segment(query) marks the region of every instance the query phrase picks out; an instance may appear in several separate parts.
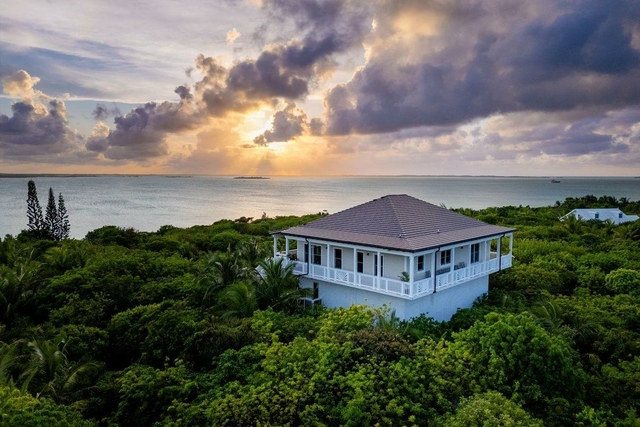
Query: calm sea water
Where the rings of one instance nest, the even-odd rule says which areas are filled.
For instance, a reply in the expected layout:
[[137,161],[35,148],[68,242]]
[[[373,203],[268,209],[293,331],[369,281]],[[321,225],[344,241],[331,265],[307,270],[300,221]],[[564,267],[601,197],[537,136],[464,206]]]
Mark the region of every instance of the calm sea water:
[[[408,194],[435,204],[443,203],[448,207],[482,208],[491,206],[528,205],[535,207],[551,205],[559,200],[591,194],[598,196],[606,195],[640,200],[640,179],[628,178],[562,178],[560,184],[552,184],[548,178],[446,177],[273,177],[267,180],[241,180],[224,177],[105,176],[101,177],[34,177],[42,207],[46,206],[49,186],[57,194],[63,192],[70,219],[72,237],[83,238],[87,232],[105,225],[115,225],[153,232],[163,225],[169,224],[180,227],[212,223],[221,219],[235,219],[241,217],[260,217],[264,211],[269,216],[315,213],[325,210],[333,213],[387,194]],[[26,199],[28,178],[1,178],[0,183],[0,236],[18,233],[26,227]]]

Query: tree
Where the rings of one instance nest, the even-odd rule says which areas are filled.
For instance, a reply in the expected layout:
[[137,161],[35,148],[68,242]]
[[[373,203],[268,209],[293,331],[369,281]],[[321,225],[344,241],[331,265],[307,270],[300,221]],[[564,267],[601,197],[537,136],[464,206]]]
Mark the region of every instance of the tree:
[[40,206],[34,181],[30,180],[28,183],[27,213],[28,221],[28,227],[30,231],[38,232],[42,232],[44,228],[44,221],[41,207]]
[[294,306],[300,297],[305,297],[309,295],[309,289],[303,289],[299,287],[299,282],[293,271],[294,265],[290,264],[286,266],[283,263],[283,259],[265,260],[259,263],[255,291],[258,302],[258,308],[263,309],[270,307],[277,309]]
[[54,195],[52,188],[50,188],[48,200],[44,222],[44,228],[48,234],[51,239],[57,240],[58,228],[58,212]]
[[59,193],[58,202],[57,230],[56,237],[58,241],[69,238],[70,230],[70,224],[64,200],[62,193]]
[[235,282],[223,291],[220,297],[221,305],[224,307],[222,317],[226,319],[236,318],[251,317],[253,313],[258,307],[258,303],[253,285],[243,282]]
[[[556,398],[575,400],[580,399],[584,383],[584,372],[578,362],[578,354],[562,336],[549,334],[528,314],[507,314],[489,313],[482,322],[476,322],[471,328],[453,335],[452,350],[458,360],[463,360],[473,381],[486,390],[495,390],[521,404],[526,409],[543,413],[550,410],[550,402]],[[556,416],[562,415],[562,411],[557,408]]]
[[96,425],[93,422],[84,420],[77,409],[67,406],[55,404],[52,400],[44,398],[37,399],[29,394],[8,386],[0,386],[0,415],[3,426],[8,427],[40,426],[57,427],[91,427]]
[[60,336],[52,340],[34,340],[27,343],[31,351],[31,357],[26,369],[21,376],[24,380],[23,388],[35,390],[35,397],[45,396],[50,397],[58,403],[66,401],[74,391],[86,384],[87,376],[98,370],[102,366],[96,362],[70,362],[67,357],[66,350],[66,341],[64,336]]
[[626,293],[634,295],[640,295],[640,272],[629,269],[622,268],[611,271],[605,278],[605,286],[610,290],[616,293]]
[[460,427],[487,426],[498,427],[502,426],[507,427],[528,427],[543,426],[542,421],[534,419],[522,408],[499,393],[494,391],[490,391],[486,393],[475,395],[467,399],[463,399],[455,413],[451,416],[447,418],[443,425],[445,427]]

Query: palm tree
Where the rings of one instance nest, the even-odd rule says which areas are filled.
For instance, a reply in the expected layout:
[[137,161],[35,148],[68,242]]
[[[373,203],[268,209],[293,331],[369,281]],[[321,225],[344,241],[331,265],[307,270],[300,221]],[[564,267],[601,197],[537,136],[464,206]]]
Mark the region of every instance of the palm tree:
[[237,280],[241,278],[243,274],[243,270],[238,262],[238,256],[228,248],[227,252],[209,253],[205,256],[204,262],[204,266],[200,274],[199,281],[207,287],[205,294],[205,298],[217,293],[218,291],[227,287]]
[[255,290],[259,309],[265,309],[269,307],[276,309],[293,307],[299,299],[310,295],[311,289],[303,289],[299,287],[299,282],[293,271],[295,265],[291,264],[284,266],[282,258],[274,260],[275,259],[263,260],[258,264]]
[[387,311],[386,309],[380,309],[376,311],[374,319],[374,327],[387,332],[397,333],[404,336],[407,335],[415,335],[415,331],[411,330],[408,323],[399,318],[396,314],[396,310]]
[[28,303],[33,293],[32,286],[35,281],[37,270],[37,265],[30,260],[23,260],[15,264],[13,268],[9,268],[5,266],[0,267],[0,317],[8,324],[16,315],[21,308]]
[[96,362],[74,363],[69,362],[66,355],[66,340],[62,335],[53,340],[33,340],[28,343],[31,353],[31,357],[26,369],[22,374],[23,382],[23,388],[36,390],[35,396],[45,395],[51,397],[59,403],[65,400],[68,396],[79,388],[85,380],[86,376],[99,368],[100,364]]
[[547,331],[553,333],[559,330],[564,323],[561,309],[555,301],[551,300],[548,300],[532,308],[531,312]]
[[222,318],[226,319],[251,317],[258,307],[258,303],[254,286],[252,284],[244,282],[235,282],[222,292],[220,299],[221,306],[225,309],[222,310]]
[[57,247],[50,248],[45,255],[46,263],[53,269],[58,272],[62,273],[68,270],[78,267],[83,267],[86,263],[86,251],[84,245],[78,242],[69,242]]
[[582,318],[575,318],[571,325],[565,323],[562,309],[554,300],[548,300],[532,308],[531,312],[545,329],[550,333],[562,333],[569,338],[572,339],[581,355],[591,364],[597,364],[601,362],[596,354],[589,352],[583,352],[582,349],[587,349],[600,332],[600,327],[598,323],[588,319]]
[[240,245],[239,252],[239,257],[245,261],[250,268],[255,268],[261,260],[266,259],[268,255],[268,251],[265,250],[257,239],[251,239],[244,242]]
[[618,226],[614,232],[616,238],[630,240],[640,240],[640,225],[636,225],[637,221],[633,223],[629,223]]
[[564,226],[573,234],[580,234],[584,227],[584,222],[580,219],[578,219],[575,215],[571,215],[571,216],[566,217],[563,221]]
[[16,361],[16,344],[8,345],[9,344],[0,343],[0,385],[9,385],[13,383],[11,375],[11,371]]

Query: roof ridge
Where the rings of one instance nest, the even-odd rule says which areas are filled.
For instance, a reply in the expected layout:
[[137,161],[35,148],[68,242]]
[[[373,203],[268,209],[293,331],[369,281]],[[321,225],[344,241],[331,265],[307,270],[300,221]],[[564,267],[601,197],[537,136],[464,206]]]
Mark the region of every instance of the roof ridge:
[[407,238],[407,231],[404,226],[403,222],[400,220],[399,215],[394,202],[393,201],[397,197],[402,197],[402,196],[406,197],[413,198],[413,197],[407,194],[396,194],[394,195],[388,195],[392,197],[390,197],[390,203],[396,220],[400,229],[400,235],[397,237],[405,239]]
[[393,212],[395,221],[397,223],[399,230],[400,228],[400,234],[396,237],[401,238],[406,238],[405,228],[404,230],[403,224],[398,215],[398,211],[397,210],[394,202],[393,201],[395,197],[400,196],[409,196],[405,194],[401,194],[403,195],[391,195],[385,196],[383,197],[388,198],[388,202]]

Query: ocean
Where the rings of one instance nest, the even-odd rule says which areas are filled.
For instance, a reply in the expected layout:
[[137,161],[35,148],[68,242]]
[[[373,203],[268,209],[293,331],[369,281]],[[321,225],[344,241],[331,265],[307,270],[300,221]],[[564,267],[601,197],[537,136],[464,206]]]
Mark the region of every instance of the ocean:
[[[479,209],[492,206],[525,205],[536,207],[551,205],[568,197],[578,197],[586,195],[624,197],[634,201],[640,199],[640,179],[628,178],[595,178],[583,177],[557,178],[561,183],[552,183],[551,178],[533,177],[274,177],[268,179],[235,179],[231,177],[209,176],[176,177],[170,176],[109,176],[61,177],[34,177],[41,206],[46,208],[49,186],[56,194],[63,193],[71,224],[71,237],[82,238],[87,232],[106,225],[130,227],[143,231],[154,231],[163,225],[186,227],[201,224],[210,224],[221,219],[235,219],[243,216],[258,218],[264,213],[271,217],[282,215],[299,215],[324,211],[331,213],[389,194],[407,194],[438,205]],[[9,234],[16,235],[27,226],[26,205],[28,177],[0,178],[0,237]]]

